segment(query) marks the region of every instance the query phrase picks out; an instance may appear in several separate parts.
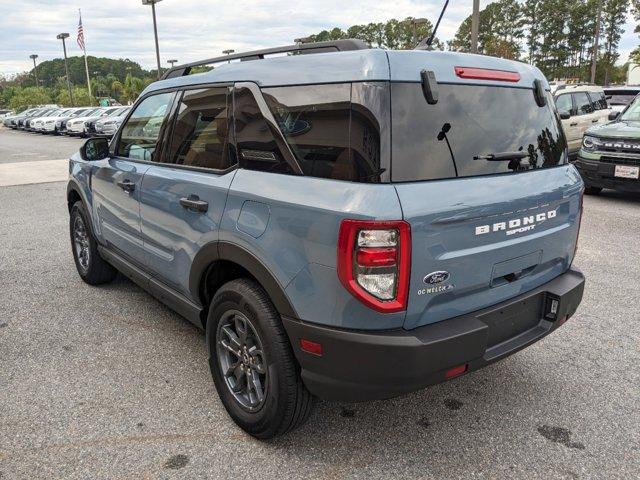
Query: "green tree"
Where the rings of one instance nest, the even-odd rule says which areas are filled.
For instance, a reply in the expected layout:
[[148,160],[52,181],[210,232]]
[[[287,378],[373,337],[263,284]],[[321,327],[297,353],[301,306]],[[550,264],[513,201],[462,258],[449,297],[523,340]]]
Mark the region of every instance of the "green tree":
[[[515,0],[500,0],[490,4],[480,12],[478,39],[478,53],[512,59],[519,59],[521,47],[520,42],[524,35],[524,20],[521,5]],[[453,40],[449,42],[450,50],[468,52],[471,48],[471,16],[469,16],[461,24]]]
[[9,108],[20,110],[30,106],[49,104],[53,103],[51,98],[46,90],[40,86],[39,88],[33,87],[15,87],[12,93],[12,95],[8,103]]
[[[433,30],[433,24],[428,20],[424,23],[416,23],[414,28],[413,16],[402,20],[392,19],[384,23],[371,23],[364,25],[353,25],[345,31],[337,27],[330,30],[325,30],[310,36],[312,41],[326,41],[350,38],[359,39],[367,43],[370,47],[396,49],[414,49],[421,40],[430,36]],[[443,49],[443,44],[436,37],[433,42],[434,48]]]
[[73,105],[70,99],[68,89],[65,88],[60,90],[56,98],[56,102],[58,105],[67,107],[74,106],[87,106],[96,104],[95,98],[91,97],[86,87],[72,86],[73,100]]
[[620,57],[618,50],[619,43],[623,32],[623,25],[629,5],[628,0],[608,0],[603,3],[602,18],[602,29],[604,41],[604,52],[603,56],[604,70],[604,84],[610,84],[610,72],[615,68],[615,63]]

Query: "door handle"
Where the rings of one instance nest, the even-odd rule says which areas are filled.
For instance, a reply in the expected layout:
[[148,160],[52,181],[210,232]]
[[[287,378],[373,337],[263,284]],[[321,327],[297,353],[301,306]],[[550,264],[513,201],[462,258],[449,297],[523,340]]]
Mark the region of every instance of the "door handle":
[[577,121],[576,123],[571,123],[570,125],[571,127],[576,126],[578,125]]
[[118,186],[122,189],[127,192],[131,192],[135,190],[135,183],[127,179],[123,180],[120,180],[116,182],[117,186]]
[[188,197],[184,197],[180,199],[180,205],[186,209],[193,210],[199,212],[204,213],[208,211],[208,206],[209,206],[208,202],[200,200],[198,196],[194,195],[189,195]]
[[594,119],[593,118],[592,123],[596,123],[600,120],[598,119]]

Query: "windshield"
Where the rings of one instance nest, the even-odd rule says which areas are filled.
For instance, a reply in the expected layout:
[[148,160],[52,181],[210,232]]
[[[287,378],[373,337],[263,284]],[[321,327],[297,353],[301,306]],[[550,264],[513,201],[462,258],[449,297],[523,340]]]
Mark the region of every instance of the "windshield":
[[631,103],[634,99],[637,94],[640,93],[640,90],[636,91],[629,91],[621,90],[616,91],[606,90],[605,93],[607,97],[607,101],[609,105],[618,105],[625,106]]
[[640,121],[640,98],[632,102],[620,116],[619,119],[626,121]]
[[566,142],[559,120],[554,111],[552,97],[547,94],[547,106],[538,107],[532,89],[470,85],[458,85],[444,84],[438,85],[439,99],[436,105],[426,103],[420,83],[392,83],[392,123],[393,127],[392,164],[392,181],[408,181],[438,179],[505,173],[552,167],[566,162]]

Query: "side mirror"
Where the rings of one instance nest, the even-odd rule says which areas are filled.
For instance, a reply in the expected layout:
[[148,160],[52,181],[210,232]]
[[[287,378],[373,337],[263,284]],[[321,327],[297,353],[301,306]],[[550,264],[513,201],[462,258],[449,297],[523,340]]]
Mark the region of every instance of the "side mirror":
[[109,141],[105,138],[89,138],[83,145],[80,149],[80,154],[82,159],[86,161],[93,161],[105,159],[109,156]]
[[560,118],[563,120],[569,119],[571,116],[570,112],[566,111],[561,111],[560,113],[559,111]]
[[609,113],[608,118],[611,121],[615,120],[619,117],[620,113],[619,111],[613,111]]

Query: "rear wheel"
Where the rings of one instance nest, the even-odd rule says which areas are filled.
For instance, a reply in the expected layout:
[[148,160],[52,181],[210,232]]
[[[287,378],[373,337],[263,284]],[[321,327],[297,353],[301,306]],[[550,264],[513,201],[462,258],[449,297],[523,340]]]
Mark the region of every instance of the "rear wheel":
[[248,433],[260,439],[266,439],[281,435],[299,426],[306,421],[312,410],[314,399],[302,382],[300,371],[278,314],[264,290],[254,281],[247,279],[232,280],[220,288],[212,301],[207,321],[207,339],[211,372],[220,398],[225,408],[236,424]]
[[96,285],[109,282],[113,280],[117,274],[117,270],[105,261],[99,254],[97,247],[97,243],[90,228],[89,218],[82,202],[78,200],[73,206],[70,213],[70,235],[72,251],[77,270],[81,278],[87,283],[91,285]]
[[585,194],[590,195],[596,195],[600,193],[603,189],[602,187],[598,187],[588,186],[586,187],[585,188]]

